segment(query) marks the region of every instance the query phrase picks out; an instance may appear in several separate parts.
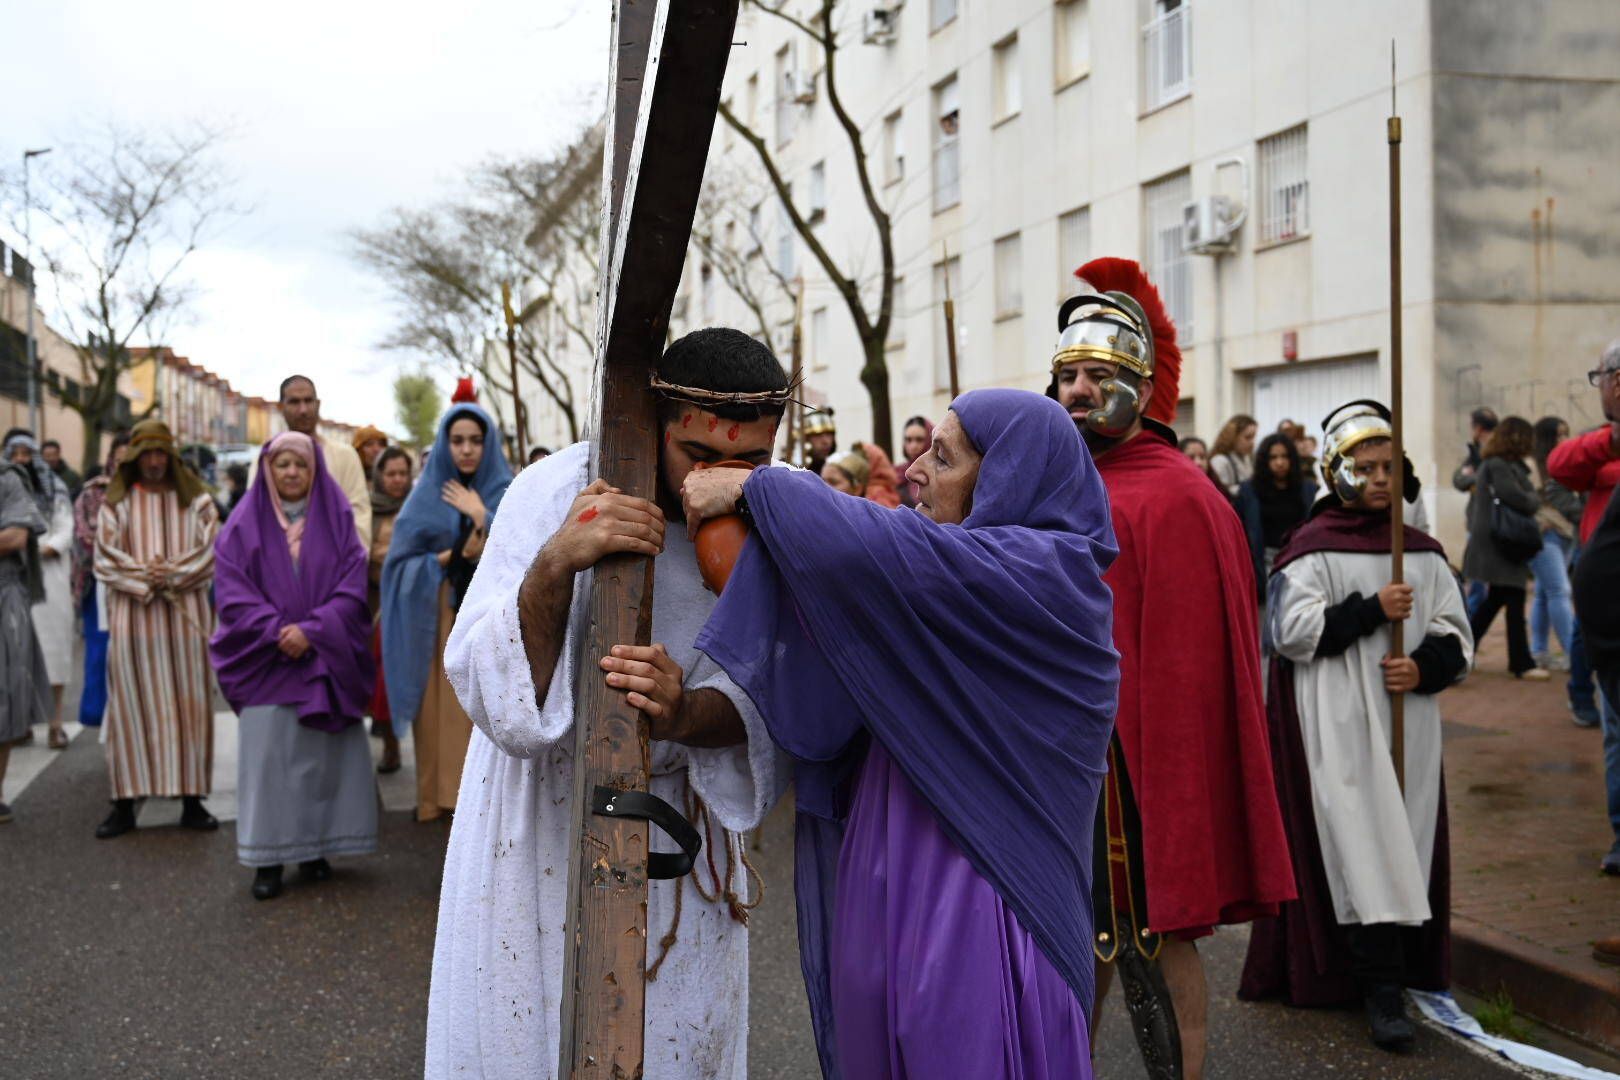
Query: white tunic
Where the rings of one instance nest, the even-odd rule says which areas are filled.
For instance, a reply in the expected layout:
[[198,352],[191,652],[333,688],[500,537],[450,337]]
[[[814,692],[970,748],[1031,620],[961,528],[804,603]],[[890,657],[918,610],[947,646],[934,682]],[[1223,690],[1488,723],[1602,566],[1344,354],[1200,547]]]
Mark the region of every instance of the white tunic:
[[[517,595],[522,578],[540,547],[564,522],[572,501],[587,482],[588,444],[576,444],[521,472],[505,497],[444,654],[447,674],[476,728],[468,750],[445,867],[431,984],[425,1073],[427,1077],[556,1078],[566,904],[571,863],[572,753],[576,633],[583,625],[588,576],[579,575],[562,652],[544,702],[538,706],[518,622]],[[748,729],[748,745],[724,750],[693,749],[655,742],[651,791],[681,809],[690,783],[723,827],[736,833],[754,827],[777,798],[789,772],[752,705],[716,665],[691,647],[715,600],[701,585],[692,544],[673,522],[657,565],[652,635],[684,669],[686,689],[717,688],[733,700]],[[747,933],[722,904],[706,903],[686,881],[677,940],[646,995],[645,1074],[646,1078],[746,1078],[748,974]],[[676,881],[654,881],[649,888],[649,964],[673,918]],[[661,834],[654,848],[676,850]]]
[[[1294,691],[1310,778],[1316,826],[1338,923],[1421,923],[1431,917],[1428,895],[1441,772],[1440,710],[1435,695],[1407,694],[1405,708],[1405,805],[1391,759],[1390,697],[1384,688],[1381,660],[1391,649],[1390,627],[1384,625],[1337,656],[1315,658],[1327,608],[1343,601],[1353,592],[1370,597],[1391,580],[1391,562],[1388,554],[1315,552],[1291,562],[1272,578],[1268,637],[1275,651],[1295,662]],[[1474,644],[1460,593],[1444,557],[1436,552],[1408,553],[1405,563],[1406,581],[1413,586],[1414,611],[1406,623],[1405,643],[1408,654],[1430,635],[1456,637],[1471,660]]]
[[51,686],[64,686],[71,681],[75,631],[75,613],[72,595],[71,566],[74,531],[73,507],[65,488],[60,488],[53,499],[46,532],[40,535],[38,542],[41,548],[49,547],[57,553],[56,558],[42,559],[41,566],[45,597],[31,609],[35,630],[45,659]]

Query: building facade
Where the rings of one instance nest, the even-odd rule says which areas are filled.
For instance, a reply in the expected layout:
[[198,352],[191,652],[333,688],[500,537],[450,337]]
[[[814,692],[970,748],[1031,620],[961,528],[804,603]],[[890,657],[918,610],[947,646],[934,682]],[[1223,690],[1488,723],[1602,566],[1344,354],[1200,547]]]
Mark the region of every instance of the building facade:
[[[1253,413],[1264,432],[1291,418],[1316,433],[1327,408],[1353,397],[1390,397],[1390,316],[1386,121],[1393,91],[1402,120],[1406,441],[1444,538],[1460,558],[1463,500],[1447,483],[1467,437],[1467,414],[1479,404],[1528,416],[1563,415],[1576,431],[1602,420],[1583,375],[1606,342],[1620,335],[1620,249],[1605,234],[1620,211],[1620,137],[1604,120],[1620,106],[1620,6],[1591,0],[1521,5],[1510,0],[1380,0],[1352,6],[1321,0],[872,0],[834,5],[837,91],[858,130],[874,192],[893,222],[895,313],[886,348],[894,426],[913,413],[937,418],[949,403],[943,299],[955,300],[960,387],[1046,385],[1060,302],[1076,289],[1072,270],[1094,255],[1135,257],[1149,269],[1176,320],[1185,357],[1178,428],[1211,438],[1230,414]],[[699,223],[709,242],[692,244],[670,332],[721,323],[769,337],[784,359],[799,287],[808,397],[835,405],[846,443],[872,431],[859,339],[842,297],[787,219],[750,143],[717,121]],[[829,100],[825,56],[803,27],[745,7],[722,99],[764,144],[818,242],[870,300],[881,283],[876,235],[845,131]],[[1187,227],[1201,222],[1238,224],[1220,253],[1190,252]],[[525,393],[536,426],[554,410],[542,395]],[[787,9],[808,25],[821,6],[802,0]],[[577,379],[588,380],[589,354],[577,348]]]

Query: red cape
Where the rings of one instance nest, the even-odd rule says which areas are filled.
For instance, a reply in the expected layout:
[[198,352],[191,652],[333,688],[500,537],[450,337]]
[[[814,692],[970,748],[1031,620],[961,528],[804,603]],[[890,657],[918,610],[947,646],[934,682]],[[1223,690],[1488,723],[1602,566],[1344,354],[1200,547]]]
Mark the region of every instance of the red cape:
[[1160,933],[1207,927],[1277,914],[1277,904],[1297,895],[1276,794],[1263,702],[1252,559],[1241,523],[1222,493],[1164,437],[1151,429],[1095,459],[1108,490],[1120,555],[1104,579],[1115,593],[1114,634],[1122,665],[1116,726],[1141,818],[1150,929]]

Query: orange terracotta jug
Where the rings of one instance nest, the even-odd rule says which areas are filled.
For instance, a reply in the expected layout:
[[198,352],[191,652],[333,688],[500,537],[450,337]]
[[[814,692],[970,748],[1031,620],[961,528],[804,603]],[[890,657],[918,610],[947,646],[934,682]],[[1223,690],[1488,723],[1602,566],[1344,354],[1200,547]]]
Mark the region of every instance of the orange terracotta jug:
[[[700,575],[706,587],[716,595],[720,595],[728,581],[750,532],[741,515],[728,514],[706,520],[699,528],[694,539]],[[695,470],[713,467],[732,467],[752,470],[752,463],[736,460],[727,460],[711,464],[699,463],[693,466]]]

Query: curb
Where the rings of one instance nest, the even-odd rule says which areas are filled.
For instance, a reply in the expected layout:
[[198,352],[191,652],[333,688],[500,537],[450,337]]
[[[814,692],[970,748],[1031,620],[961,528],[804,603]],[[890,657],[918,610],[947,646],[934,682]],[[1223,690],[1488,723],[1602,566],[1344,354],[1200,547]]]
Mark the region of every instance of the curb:
[[1541,1022],[1612,1052],[1620,1052],[1620,972],[1610,972],[1581,956],[1578,960],[1454,914],[1452,918],[1452,979],[1459,985],[1486,998],[1506,987],[1516,1009]]

